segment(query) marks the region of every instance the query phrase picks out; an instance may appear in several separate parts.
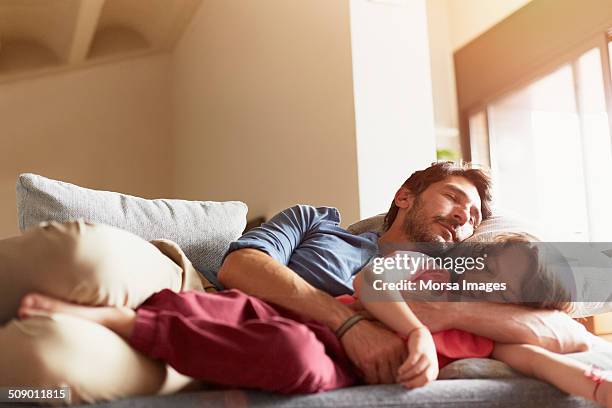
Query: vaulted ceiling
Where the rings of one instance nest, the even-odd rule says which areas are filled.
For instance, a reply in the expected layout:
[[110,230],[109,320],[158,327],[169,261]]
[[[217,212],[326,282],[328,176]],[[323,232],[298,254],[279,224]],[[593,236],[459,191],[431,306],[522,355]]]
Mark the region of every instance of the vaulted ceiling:
[[42,73],[85,66],[92,63],[108,61],[147,53],[171,51],[202,0],[0,0],[0,81],[8,80],[35,73]]

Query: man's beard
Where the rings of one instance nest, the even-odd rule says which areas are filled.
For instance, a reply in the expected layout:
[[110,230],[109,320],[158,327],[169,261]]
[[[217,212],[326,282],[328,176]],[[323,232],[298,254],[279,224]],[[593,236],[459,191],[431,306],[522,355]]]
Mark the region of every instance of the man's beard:
[[457,224],[453,221],[441,216],[428,217],[425,211],[423,200],[417,195],[412,207],[407,212],[404,226],[406,235],[411,242],[416,243],[425,243],[427,247],[423,252],[430,253],[444,252],[451,248],[454,244],[453,242],[447,242],[437,233],[433,231],[434,222],[443,222],[453,228]]
[[408,211],[406,215],[405,225],[404,225],[406,234],[410,241],[417,243],[421,242],[424,243],[440,242],[440,237],[435,235],[431,230],[431,225],[428,220],[424,210],[424,205],[420,196],[417,196],[412,206]]

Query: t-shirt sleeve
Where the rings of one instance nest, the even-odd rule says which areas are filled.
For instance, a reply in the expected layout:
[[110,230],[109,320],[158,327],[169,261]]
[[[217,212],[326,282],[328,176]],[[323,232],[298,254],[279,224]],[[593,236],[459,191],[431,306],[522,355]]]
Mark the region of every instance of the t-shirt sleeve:
[[319,225],[322,220],[331,220],[339,223],[339,216],[336,209],[327,207],[317,208],[305,205],[296,205],[281,212],[260,226],[249,231],[235,241],[231,243],[225,256],[236,250],[247,248],[257,249],[269,255],[282,264],[287,265],[293,252],[309,233]]

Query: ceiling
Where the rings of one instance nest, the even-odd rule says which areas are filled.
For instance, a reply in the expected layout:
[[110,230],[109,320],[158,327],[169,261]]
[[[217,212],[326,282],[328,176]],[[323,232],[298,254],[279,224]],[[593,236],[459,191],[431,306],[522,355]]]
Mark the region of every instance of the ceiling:
[[0,81],[31,74],[84,66],[93,63],[155,52],[171,51],[200,4],[202,0],[0,0]]

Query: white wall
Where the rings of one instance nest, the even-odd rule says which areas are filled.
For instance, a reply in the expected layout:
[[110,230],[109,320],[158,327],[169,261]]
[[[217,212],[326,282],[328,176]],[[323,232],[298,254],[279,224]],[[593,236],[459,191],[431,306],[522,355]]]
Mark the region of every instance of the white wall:
[[249,217],[268,216],[296,203],[337,206],[340,210],[345,225],[359,218],[359,209],[348,0],[264,0],[250,1],[228,0],[206,0],[201,6],[175,51],[173,61],[174,134],[176,147],[175,193],[183,198],[217,200],[239,199],[249,204]]
[[351,0],[351,20],[358,158],[360,214],[362,218],[387,211],[397,189],[413,171],[426,167],[435,159],[435,145],[430,63],[425,0],[383,1]]
[[446,0],[427,0],[428,30],[431,65],[432,87],[434,106],[434,115],[437,147],[449,149],[460,153],[457,100],[453,62],[451,36],[451,18]]
[[171,195],[172,149],[170,138],[169,91],[168,87],[169,59],[167,55],[141,58],[74,71],[0,84],[0,238],[18,234],[15,204],[15,184],[18,173],[32,172],[98,189],[108,189],[148,197],[160,197]]

